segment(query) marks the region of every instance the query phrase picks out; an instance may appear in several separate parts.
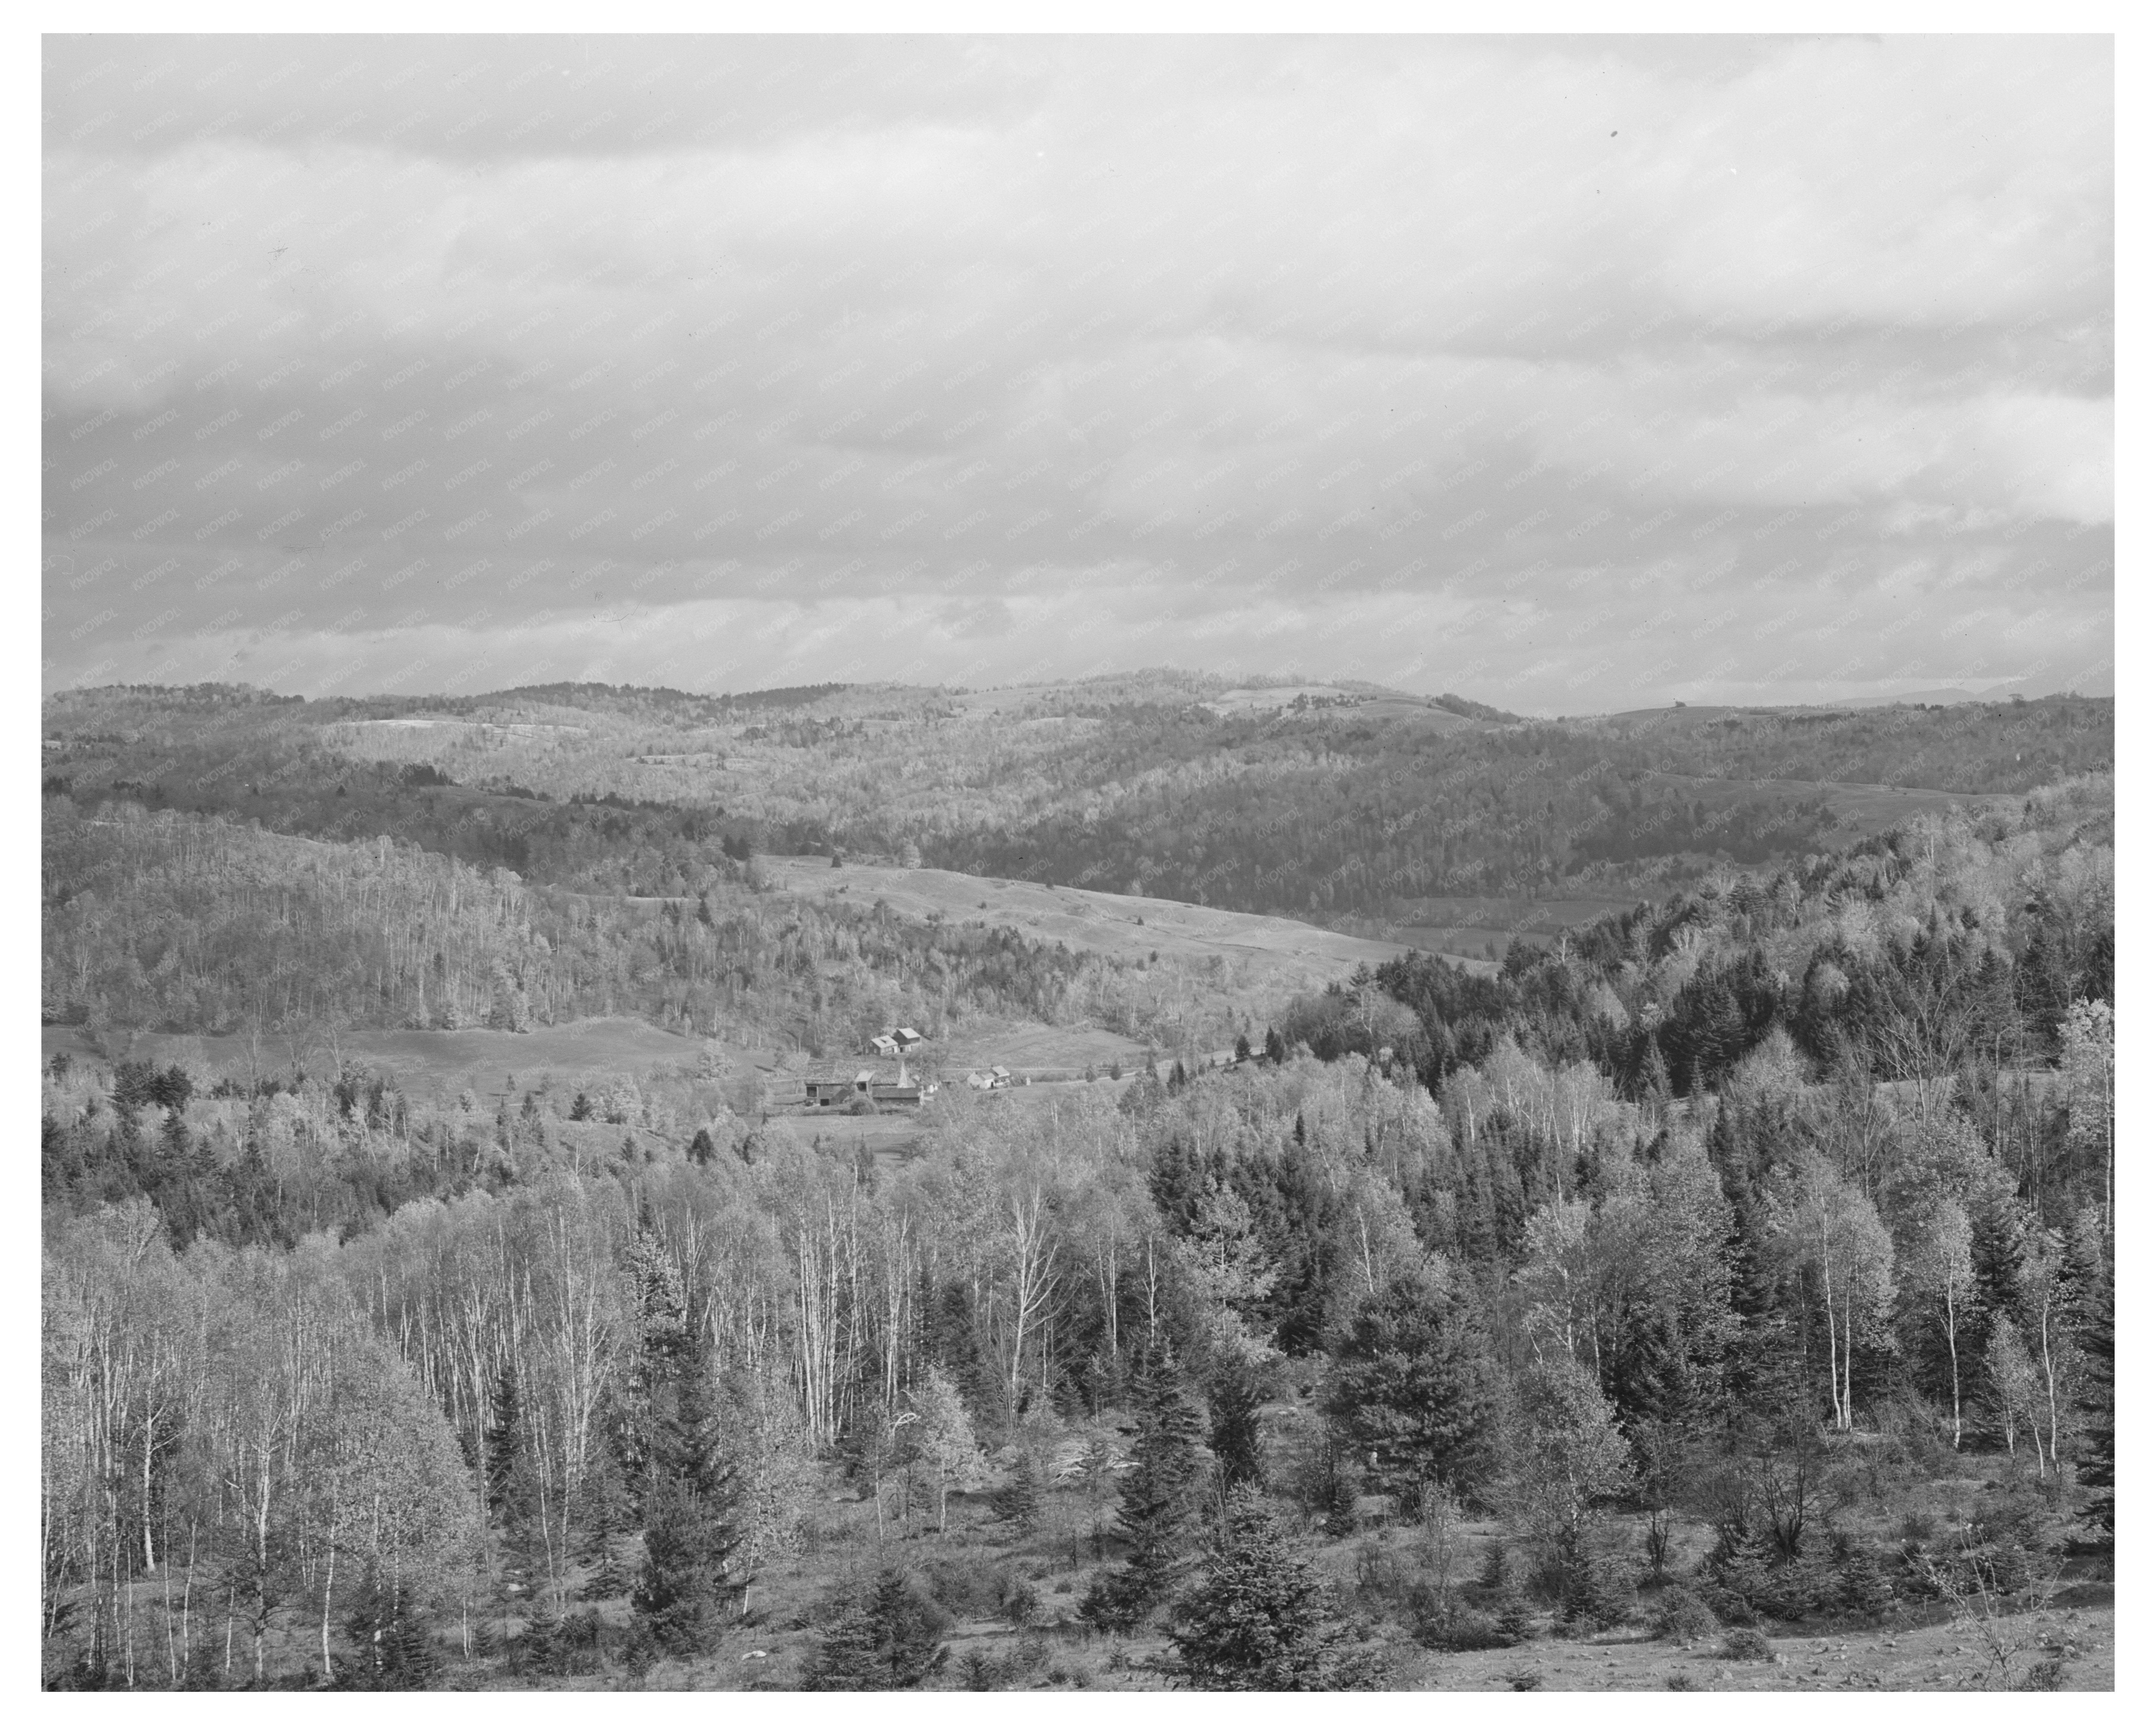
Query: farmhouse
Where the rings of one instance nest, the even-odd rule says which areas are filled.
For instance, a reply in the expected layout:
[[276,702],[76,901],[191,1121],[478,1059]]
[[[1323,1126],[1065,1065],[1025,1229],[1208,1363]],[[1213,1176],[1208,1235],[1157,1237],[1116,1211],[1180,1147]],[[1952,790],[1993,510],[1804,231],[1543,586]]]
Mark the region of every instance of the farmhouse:
[[878,1078],[873,1071],[863,1068],[850,1077],[834,1076],[810,1077],[804,1081],[804,1100],[807,1106],[815,1109],[844,1108],[860,1098],[876,1105],[920,1106],[925,1092],[918,1084],[888,1081]]

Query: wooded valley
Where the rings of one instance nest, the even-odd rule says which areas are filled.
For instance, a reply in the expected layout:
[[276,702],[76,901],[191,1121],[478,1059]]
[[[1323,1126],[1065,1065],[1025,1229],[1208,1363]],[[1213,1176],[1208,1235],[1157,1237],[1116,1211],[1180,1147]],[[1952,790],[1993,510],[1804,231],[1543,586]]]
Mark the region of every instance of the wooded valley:
[[[91,1049],[43,1068],[42,1642],[48,1686],[113,1688],[1535,1688],[1573,1646],[1607,1650],[1641,1686],[2107,1687],[2113,1509],[2114,856],[2109,701],[1528,721],[1457,700],[1427,723],[1339,706],[1236,709],[1221,680],[1164,674],[1012,693],[834,687],[716,698],[577,685],[450,700],[286,701],[234,689],[81,691],[46,702],[44,1015]],[[1637,905],[1471,967],[1417,950],[1287,999],[1214,989],[1195,962],[1119,957],[774,888],[757,857],[814,850],[1326,919],[1439,895],[1604,896]],[[1023,1095],[943,1084],[898,1152],[831,1141],[733,1081],[754,1050],[847,1061],[893,1024],[940,1038],[984,1019],[1115,1029],[1159,1056]],[[450,1093],[348,1055],[354,1030],[528,1029],[620,1014],[683,1036],[682,1063]],[[237,1036],[250,1055],[213,1067],[138,1056],[146,1032]],[[1881,1635],[1936,1651],[1944,1678],[1881,1664]]]

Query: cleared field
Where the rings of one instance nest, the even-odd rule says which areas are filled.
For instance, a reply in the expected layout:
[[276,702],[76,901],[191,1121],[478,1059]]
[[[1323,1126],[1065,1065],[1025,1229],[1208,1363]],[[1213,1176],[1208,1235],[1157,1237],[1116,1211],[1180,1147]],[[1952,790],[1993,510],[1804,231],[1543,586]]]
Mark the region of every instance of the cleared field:
[[1054,1026],[1014,1022],[978,1021],[956,1032],[932,1051],[945,1078],[962,1078],[967,1070],[1003,1065],[1019,1075],[1076,1075],[1089,1065],[1101,1069],[1116,1061],[1129,1068],[1142,1058],[1143,1044],[1115,1032],[1091,1026]]
[[1120,957],[1229,958],[1248,961],[1270,974],[1297,973],[1304,981],[1329,981],[1363,963],[1376,965],[1413,949],[1404,944],[1340,934],[1289,919],[1225,911],[1163,899],[971,875],[947,870],[858,865],[834,870],[824,857],[773,856],[758,859],[777,886],[805,897],[823,898],[844,894],[865,905],[881,900],[901,915],[1014,927],[1029,937]]
[[[473,1090],[480,1094],[499,1093],[512,1073],[520,1088],[535,1085],[542,1076],[561,1079],[608,1069],[642,1074],[660,1067],[694,1064],[703,1045],[636,1019],[606,1017],[518,1032],[483,1029],[444,1030],[359,1030],[340,1034],[335,1052],[347,1063],[390,1071],[406,1091]],[[278,1072],[299,1065],[326,1069],[333,1054],[327,1040],[265,1034],[256,1045],[245,1035],[174,1035],[142,1031],[133,1037],[126,1058],[182,1064],[197,1071]],[[47,1025],[43,1029],[44,1056],[64,1052],[77,1059],[100,1057],[85,1034],[73,1027]]]

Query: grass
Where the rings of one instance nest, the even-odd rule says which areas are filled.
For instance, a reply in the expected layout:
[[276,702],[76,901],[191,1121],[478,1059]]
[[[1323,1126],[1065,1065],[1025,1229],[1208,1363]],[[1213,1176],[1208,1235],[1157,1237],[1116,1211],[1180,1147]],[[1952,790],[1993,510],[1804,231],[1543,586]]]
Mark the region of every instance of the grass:
[[[619,1069],[640,1075],[659,1067],[695,1064],[702,1044],[660,1029],[639,1019],[616,1017],[582,1019],[519,1033],[490,1029],[356,1030],[341,1033],[336,1045],[346,1065],[391,1071],[408,1093],[431,1091],[451,1093],[466,1086],[482,1095],[499,1095],[512,1073],[520,1089],[532,1087],[545,1076],[561,1085],[598,1071]],[[127,1057],[167,1064],[177,1060],[198,1073],[226,1070],[244,1074],[256,1058],[264,1073],[288,1072],[295,1063],[326,1070],[331,1052],[326,1042],[296,1043],[283,1034],[264,1034],[256,1052],[245,1035],[177,1035],[145,1031],[135,1034]],[[72,1026],[44,1026],[42,1058],[64,1052],[78,1060],[103,1058],[80,1029]]]
[[1364,939],[1287,919],[1078,887],[971,875],[948,870],[852,864],[834,870],[826,857],[769,856],[757,859],[777,886],[807,898],[844,895],[865,906],[883,901],[901,915],[1014,928],[1031,938],[1127,959],[1163,958],[1235,961],[1265,980],[1291,979],[1296,988],[1332,981],[1365,963],[1375,966],[1409,949],[1400,943]]

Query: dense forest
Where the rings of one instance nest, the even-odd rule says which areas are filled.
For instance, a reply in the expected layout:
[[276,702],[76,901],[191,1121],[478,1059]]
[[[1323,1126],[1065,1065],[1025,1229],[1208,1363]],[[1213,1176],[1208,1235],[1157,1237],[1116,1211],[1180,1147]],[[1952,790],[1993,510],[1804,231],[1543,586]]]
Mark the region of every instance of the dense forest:
[[[54,1686],[1417,1687],[1435,1662],[1625,1625],[1743,1661],[1789,1630],[1965,1623],[2000,1684],[2070,1684],[2076,1652],[1999,1626],[2109,1562],[2114,1236],[2112,795],[2107,702],[2031,705],[1813,726],[1775,718],[1596,746],[1619,775],[1643,758],[1789,777],[1829,766],[2011,794],[1767,865],[1709,861],[1689,889],[1509,957],[1495,977],[1414,955],[1293,1001],[1227,1065],[1061,1087],[1040,1106],[947,1091],[902,1157],[835,1152],[783,1121],[742,1117],[696,1071],[478,1099],[407,1097],[391,1076],[336,1059],[257,1072],[56,1058],[43,1076],[44,1680]],[[1149,976],[986,932],[778,900],[721,843],[670,905],[632,905],[492,871],[387,834],[322,841],[74,785],[46,802],[44,988],[48,1016],[209,1029],[280,1013],[408,1025],[629,1010],[705,1031],[710,1013],[819,1013],[849,1035],[886,1011],[1100,1014]],[[1571,732],[1509,725],[1440,739],[1496,783],[1555,783]],[[1282,752],[1351,757],[1355,742],[1301,719]],[[1443,797],[1507,834],[1504,808]]]

